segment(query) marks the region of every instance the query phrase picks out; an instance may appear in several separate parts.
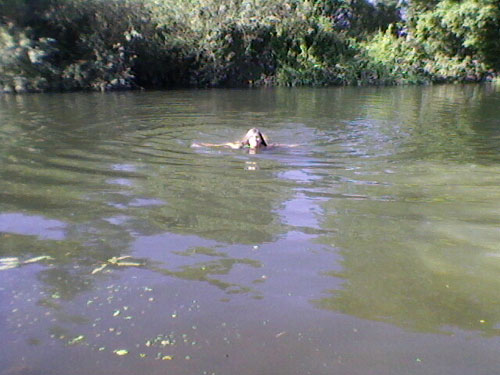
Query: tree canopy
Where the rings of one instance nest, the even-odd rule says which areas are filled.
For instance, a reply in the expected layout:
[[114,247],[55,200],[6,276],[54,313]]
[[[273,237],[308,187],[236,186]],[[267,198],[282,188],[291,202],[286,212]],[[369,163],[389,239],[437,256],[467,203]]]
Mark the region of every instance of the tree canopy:
[[500,6],[497,0],[284,0],[231,0],[222,3],[216,0],[0,0],[0,91],[91,90],[128,89],[142,87],[291,85],[378,84],[395,84],[485,80],[494,78],[500,69]]

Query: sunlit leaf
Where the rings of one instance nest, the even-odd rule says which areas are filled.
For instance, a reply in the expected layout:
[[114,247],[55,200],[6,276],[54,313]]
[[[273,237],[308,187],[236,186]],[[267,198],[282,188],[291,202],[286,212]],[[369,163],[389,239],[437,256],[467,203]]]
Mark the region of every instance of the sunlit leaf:
[[122,266],[137,267],[141,266],[143,265],[139,263],[129,262],[116,262],[118,263],[114,263],[118,266]]
[[83,342],[85,340],[85,336],[83,335],[79,335],[81,336],[78,336],[74,338],[69,341],[68,342],[69,345],[72,345]]
[[20,263],[18,258],[16,257],[10,257],[6,258],[0,258],[0,270],[5,270],[18,267]]
[[91,273],[91,274],[95,274],[101,271],[108,266],[106,265],[108,264],[102,264],[102,265],[94,269]]
[[42,260],[50,260],[55,259],[50,256],[44,255],[45,256],[40,256],[29,259],[24,261],[23,263],[26,264],[38,262]]

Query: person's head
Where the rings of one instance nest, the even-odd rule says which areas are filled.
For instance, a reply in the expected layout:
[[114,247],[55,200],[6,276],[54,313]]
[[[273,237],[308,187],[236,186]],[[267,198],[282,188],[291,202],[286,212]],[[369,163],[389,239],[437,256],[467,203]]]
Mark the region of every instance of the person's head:
[[261,147],[267,147],[267,143],[264,136],[260,131],[260,130],[256,128],[251,128],[246,134],[242,140],[242,145],[250,147],[248,148],[255,149]]

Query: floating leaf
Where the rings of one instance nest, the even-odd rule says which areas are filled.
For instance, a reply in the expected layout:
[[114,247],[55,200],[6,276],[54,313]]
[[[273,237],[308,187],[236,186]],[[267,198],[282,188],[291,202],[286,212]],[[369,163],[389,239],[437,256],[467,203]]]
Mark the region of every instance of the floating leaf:
[[120,260],[131,258],[131,256],[123,256],[119,257],[113,257],[107,260],[107,262],[112,263],[110,264],[115,264]]
[[113,314],[114,317],[118,316],[121,312],[119,311],[121,310],[116,310]]
[[102,264],[102,265],[94,269],[91,273],[92,274],[93,274],[97,273],[101,271],[108,266],[106,265],[108,264]]
[[161,358],[163,360],[172,360],[173,358],[173,357],[169,355],[166,355]]
[[69,345],[73,345],[81,342],[84,341],[85,337],[86,336],[81,335],[79,336],[74,338],[68,342]]
[[117,262],[115,263],[117,266],[121,266],[138,267],[143,265],[141,263],[129,262]]
[[127,355],[129,353],[128,350],[124,349],[118,349],[113,351],[116,355],[121,356]]
[[20,263],[18,258],[16,257],[10,257],[6,258],[0,258],[0,270],[5,270],[18,267]]
[[24,261],[23,263],[25,264],[34,263],[43,260],[49,260],[54,259],[50,256],[44,255],[42,256],[40,256],[29,259]]

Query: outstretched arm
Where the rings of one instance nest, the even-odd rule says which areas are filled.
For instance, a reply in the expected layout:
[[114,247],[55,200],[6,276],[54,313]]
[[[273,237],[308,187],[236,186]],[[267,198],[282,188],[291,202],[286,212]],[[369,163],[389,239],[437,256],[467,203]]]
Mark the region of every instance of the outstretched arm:
[[274,143],[269,146],[276,147],[285,147],[290,148],[302,146],[299,144],[282,144]]
[[233,149],[237,149],[241,148],[241,144],[239,143],[230,142],[221,144],[203,143],[194,143],[190,146],[193,147],[228,147]]

